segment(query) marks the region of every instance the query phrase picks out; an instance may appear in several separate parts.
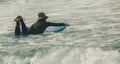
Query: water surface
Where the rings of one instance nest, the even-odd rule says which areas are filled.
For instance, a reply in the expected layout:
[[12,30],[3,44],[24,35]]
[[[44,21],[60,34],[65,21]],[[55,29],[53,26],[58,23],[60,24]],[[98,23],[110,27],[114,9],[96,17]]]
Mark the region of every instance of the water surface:
[[[120,1],[118,0],[99,0],[101,1],[95,0],[0,0],[0,64],[120,64],[120,35]],[[15,23],[13,21],[14,17],[18,15],[22,15],[24,19],[27,26],[29,26],[34,23],[37,19],[37,14],[42,11],[45,12],[49,17],[50,18],[46,21],[55,22],[61,22],[68,23],[72,26],[67,27],[64,31],[58,33],[54,33],[46,32],[44,34],[36,35],[23,36],[19,37],[15,37],[14,32]]]

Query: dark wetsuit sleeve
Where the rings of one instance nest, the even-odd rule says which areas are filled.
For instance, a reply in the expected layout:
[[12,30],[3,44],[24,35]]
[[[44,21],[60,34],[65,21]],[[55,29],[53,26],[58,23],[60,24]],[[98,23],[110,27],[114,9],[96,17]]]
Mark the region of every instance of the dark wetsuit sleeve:
[[29,33],[27,31],[28,29],[25,24],[23,20],[21,20],[21,23],[22,27],[21,25],[22,29],[22,33],[23,35],[27,35]]
[[50,26],[63,26],[67,24],[63,23],[55,23],[47,22],[47,25]]
[[20,35],[21,34],[20,29],[20,23],[18,22],[16,22],[15,31],[15,35]]

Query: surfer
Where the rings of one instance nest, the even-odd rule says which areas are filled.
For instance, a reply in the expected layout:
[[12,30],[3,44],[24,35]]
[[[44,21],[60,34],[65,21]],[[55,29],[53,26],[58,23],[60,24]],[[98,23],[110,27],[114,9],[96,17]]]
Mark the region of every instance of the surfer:
[[[21,17],[20,15],[15,18],[14,21],[16,22],[15,31],[15,35],[25,35],[32,34],[37,35],[35,34],[40,34],[44,33],[45,29],[49,26],[68,26],[68,24],[62,23],[58,23],[46,22],[46,21],[48,17],[49,16],[46,16],[44,12],[40,12],[38,15],[38,18],[37,22],[35,22],[32,26],[28,28],[24,22],[23,17],[22,19],[22,15]],[[21,25],[21,30],[20,28]]]

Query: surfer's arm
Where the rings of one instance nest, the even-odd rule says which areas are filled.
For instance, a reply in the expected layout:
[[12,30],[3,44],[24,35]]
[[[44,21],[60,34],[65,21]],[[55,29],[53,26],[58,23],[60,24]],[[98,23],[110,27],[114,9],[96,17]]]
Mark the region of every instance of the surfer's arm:
[[68,24],[62,23],[55,23],[47,22],[47,25],[50,26],[66,26]]

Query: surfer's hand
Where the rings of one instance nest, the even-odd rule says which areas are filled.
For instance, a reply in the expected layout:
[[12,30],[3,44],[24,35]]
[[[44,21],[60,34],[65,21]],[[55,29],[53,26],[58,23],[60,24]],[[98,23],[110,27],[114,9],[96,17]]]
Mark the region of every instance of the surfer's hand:
[[70,24],[65,24],[65,26],[70,26]]

